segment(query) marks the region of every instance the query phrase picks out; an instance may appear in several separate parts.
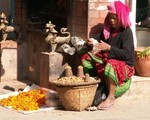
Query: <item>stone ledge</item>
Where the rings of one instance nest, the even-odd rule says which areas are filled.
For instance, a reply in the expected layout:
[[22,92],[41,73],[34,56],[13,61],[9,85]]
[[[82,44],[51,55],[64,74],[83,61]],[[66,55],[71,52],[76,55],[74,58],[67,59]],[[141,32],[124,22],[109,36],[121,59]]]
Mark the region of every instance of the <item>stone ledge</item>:
[[144,81],[142,80],[146,81],[149,81],[150,83],[150,77],[143,77],[135,75],[133,76],[132,77],[132,81],[142,81],[140,80]]
[[136,31],[150,31],[150,28],[149,27],[137,26],[136,27]]
[[143,77],[134,75],[132,78],[132,83],[130,89],[123,95],[119,98],[118,97],[119,101],[121,98],[121,100],[134,99],[141,99],[150,98],[150,88],[149,90],[150,82],[150,77]]

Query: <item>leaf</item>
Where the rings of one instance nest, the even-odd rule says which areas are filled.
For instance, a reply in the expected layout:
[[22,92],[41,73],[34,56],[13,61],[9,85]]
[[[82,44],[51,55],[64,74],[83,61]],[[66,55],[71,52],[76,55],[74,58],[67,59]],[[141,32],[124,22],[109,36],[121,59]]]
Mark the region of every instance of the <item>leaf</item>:
[[145,47],[143,51],[138,51],[137,53],[137,57],[142,59],[142,58],[146,57],[150,55],[150,47],[146,47],[146,49]]

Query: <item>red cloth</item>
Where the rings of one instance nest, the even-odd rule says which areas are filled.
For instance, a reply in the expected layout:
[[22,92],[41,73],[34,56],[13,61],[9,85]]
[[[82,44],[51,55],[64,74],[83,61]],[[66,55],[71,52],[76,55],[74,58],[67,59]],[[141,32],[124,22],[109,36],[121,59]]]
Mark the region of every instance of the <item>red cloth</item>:
[[96,68],[98,72],[98,76],[99,75],[101,79],[104,79],[104,72],[106,64],[111,64],[111,65],[113,68],[116,74],[116,76],[118,80],[118,84],[119,86],[125,82],[124,80],[127,80],[131,78],[131,77],[134,73],[134,67],[131,67],[128,65],[123,61],[118,60],[114,59],[108,59],[107,55],[108,56],[107,52],[106,54],[105,52],[103,55],[99,53],[95,55],[99,57],[102,56],[104,64],[95,63]]
[[[123,3],[119,1],[116,1],[112,3],[108,6],[108,12],[113,13],[117,12],[116,13],[118,21],[118,24],[122,26],[124,28],[130,27],[131,25],[130,19],[129,18],[129,14],[130,10],[128,6],[123,4]],[[104,21],[104,31],[103,31],[105,39],[107,40],[109,38],[110,34],[111,26],[109,22],[109,18],[107,13],[105,20]],[[116,8],[113,8],[114,7]]]

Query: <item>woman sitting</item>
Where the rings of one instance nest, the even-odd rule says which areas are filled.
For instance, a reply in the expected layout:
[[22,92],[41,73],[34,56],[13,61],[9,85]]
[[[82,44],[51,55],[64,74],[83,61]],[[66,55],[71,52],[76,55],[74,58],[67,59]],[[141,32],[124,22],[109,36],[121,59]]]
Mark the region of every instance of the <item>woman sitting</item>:
[[86,48],[82,48],[80,52],[82,65],[84,66],[85,73],[90,71],[94,69],[96,70],[96,74],[100,77],[103,83],[106,83],[108,90],[108,94],[106,99],[97,106],[98,109],[106,109],[113,105],[115,101],[115,98],[120,96],[128,90],[130,86],[131,82],[131,76],[134,75],[134,47],[132,31],[131,32],[130,26],[131,24],[129,18],[129,7],[125,5],[121,2],[119,1],[115,1],[108,6],[108,13],[105,19],[104,24],[104,28],[102,33],[100,33],[100,38],[99,36],[98,42],[93,42],[96,41],[92,38],[86,41],[88,46],[92,46],[93,50],[90,50]]

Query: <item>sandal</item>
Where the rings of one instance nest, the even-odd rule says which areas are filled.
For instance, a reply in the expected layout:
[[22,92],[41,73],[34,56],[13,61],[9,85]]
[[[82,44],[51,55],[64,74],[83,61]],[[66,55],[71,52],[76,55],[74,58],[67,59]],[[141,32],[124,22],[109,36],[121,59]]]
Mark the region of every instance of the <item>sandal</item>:
[[114,102],[112,102],[112,103],[108,105],[105,107],[101,107],[101,105],[97,106],[97,109],[100,110],[106,110],[110,108],[114,105]]

